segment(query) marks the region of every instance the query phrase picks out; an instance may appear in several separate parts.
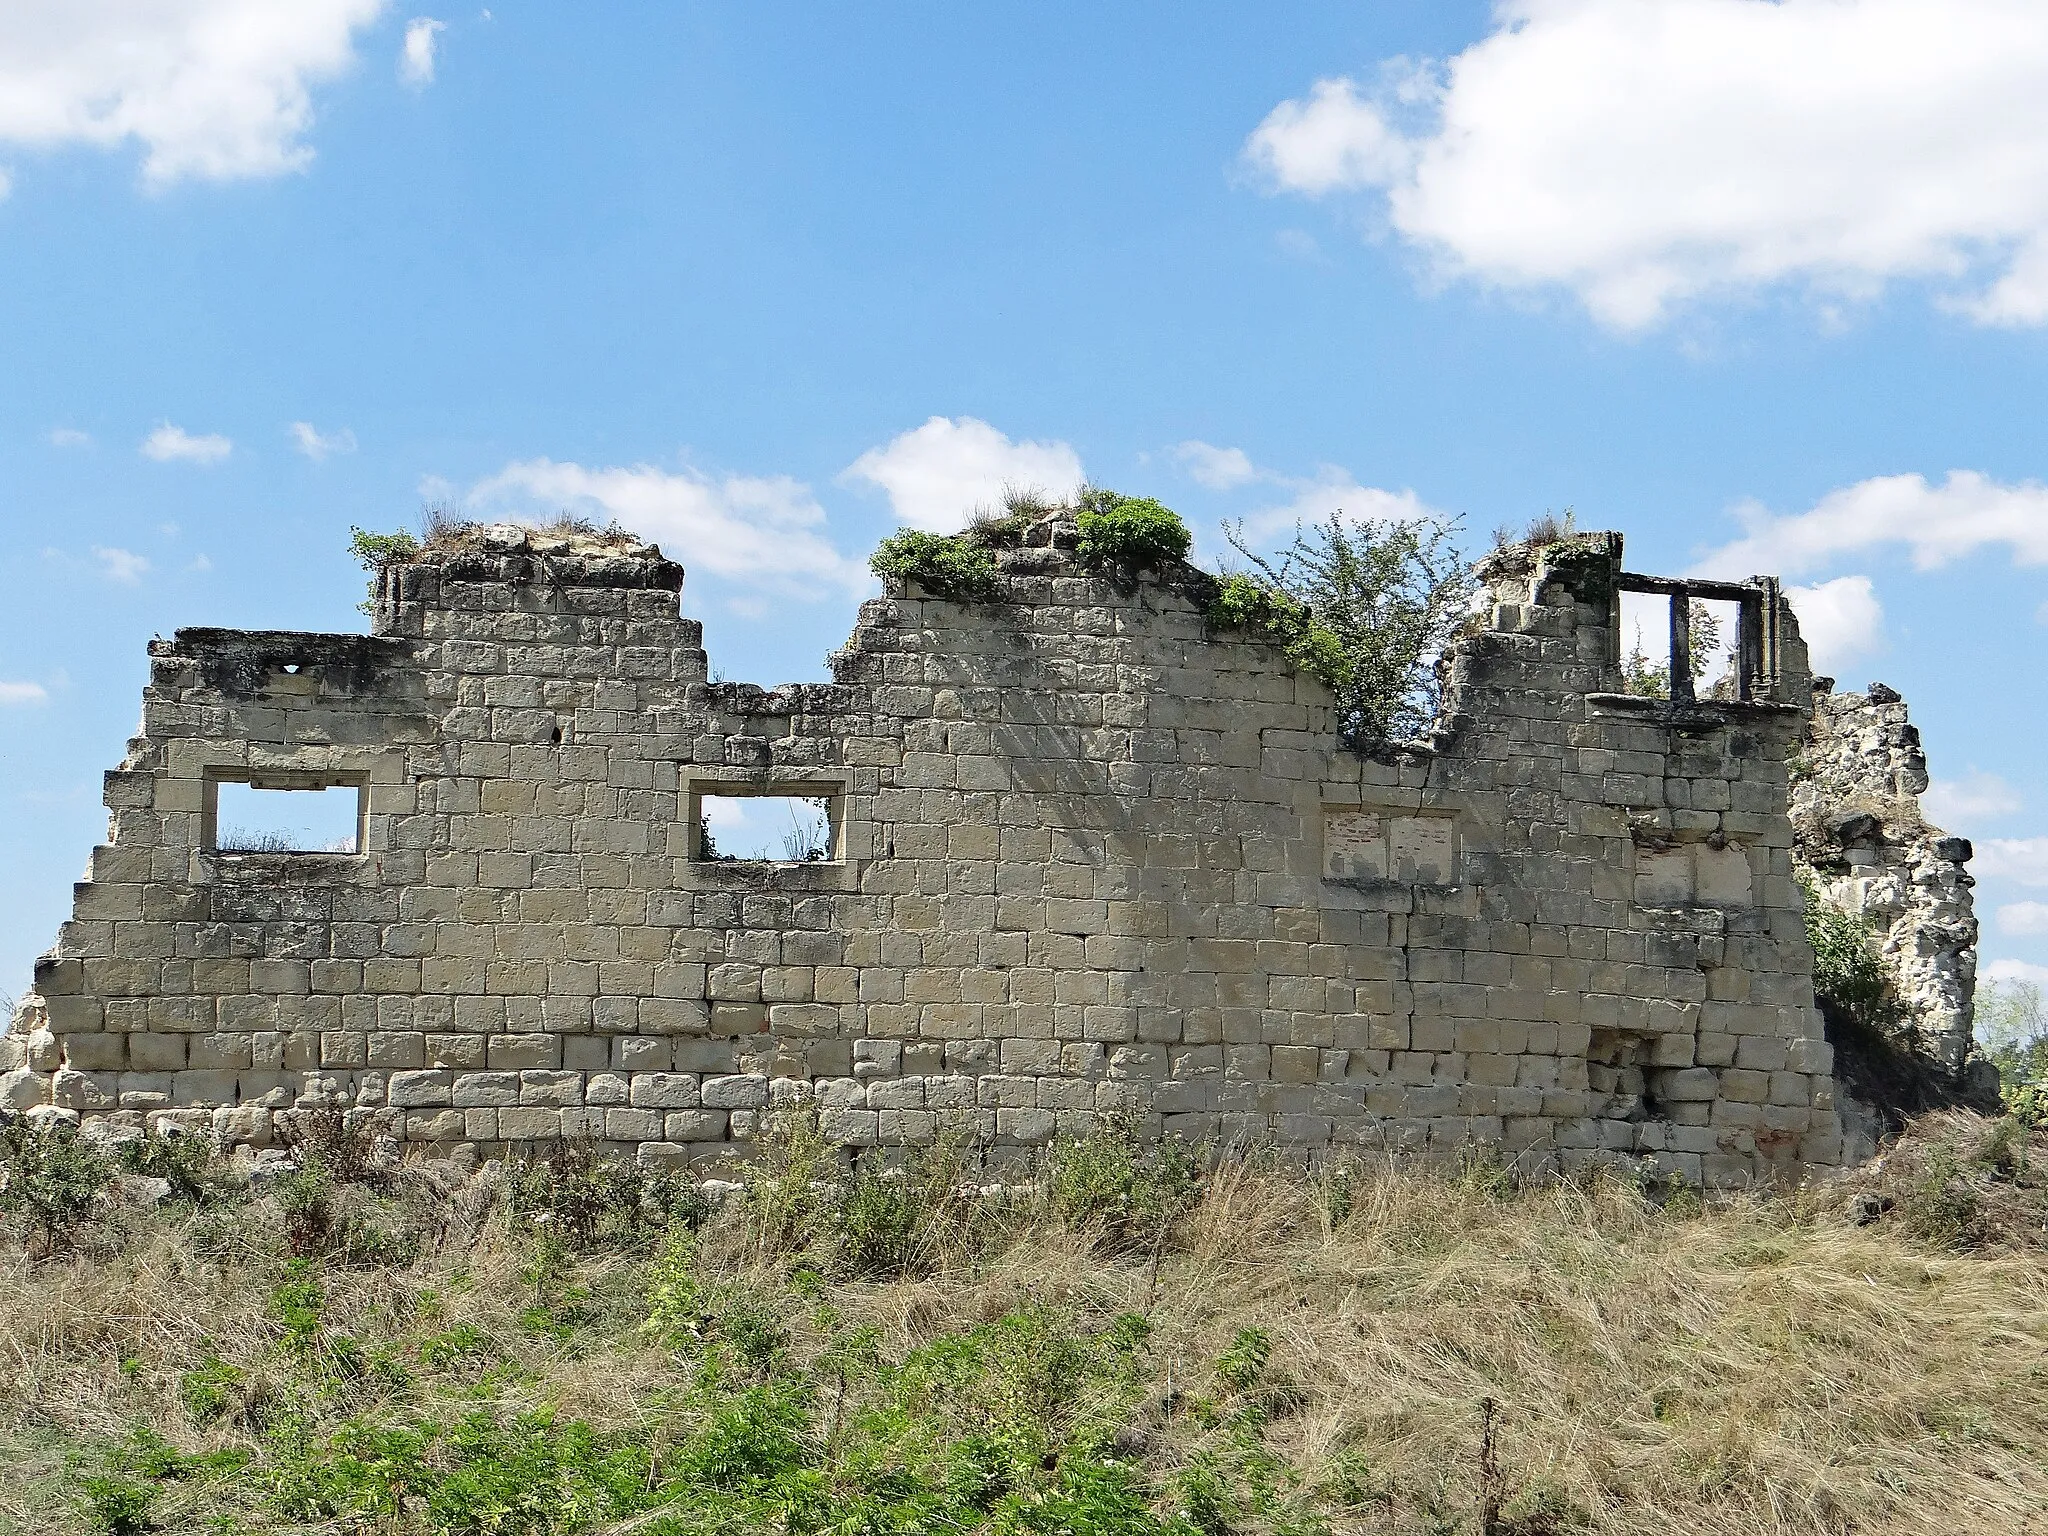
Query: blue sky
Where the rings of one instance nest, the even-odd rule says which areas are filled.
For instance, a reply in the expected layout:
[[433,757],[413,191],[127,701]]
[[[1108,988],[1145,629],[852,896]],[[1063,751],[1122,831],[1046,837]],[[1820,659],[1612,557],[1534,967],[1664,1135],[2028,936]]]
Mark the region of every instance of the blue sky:
[[2048,18],[2029,0],[1530,0],[1512,5],[649,5],[412,10],[368,0],[18,0],[0,15],[0,501],[10,578],[0,628],[0,990],[21,991],[104,824],[98,787],[136,721],[148,638],[186,624],[356,629],[363,580],[345,554],[350,526],[404,527],[428,498],[488,517],[573,507],[647,532],[691,572],[685,598],[725,676],[767,683],[818,676],[866,590],[865,553],[901,521],[945,527],[1005,480],[1091,476],[1180,508],[1213,555],[1222,516],[1282,529],[1298,511],[1458,515],[1472,539],[1550,508],[1626,532],[1635,569],[1783,572],[1844,687],[1884,679],[1910,699],[1937,778],[1936,815],[1978,840],[1986,960],[2048,967],[2048,779],[2034,750],[2048,557]]

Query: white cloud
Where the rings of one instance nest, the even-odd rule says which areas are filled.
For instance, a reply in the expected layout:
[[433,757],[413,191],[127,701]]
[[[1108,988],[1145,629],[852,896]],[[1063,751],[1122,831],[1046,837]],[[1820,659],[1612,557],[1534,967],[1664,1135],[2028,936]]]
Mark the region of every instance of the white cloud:
[[1442,65],[1389,61],[1375,84],[1334,77],[1274,109],[1245,144],[1246,158],[1274,188],[1316,196],[1366,188],[1382,193],[1391,230],[1430,259],[1438,274],[1521,290],[1566,289],[1603,324],[1626,331],[1656,324],[1687,299],[1798,281],[1830,301],[1870,298],[1891,279],[1931,279],[1946,286],[1949,305],[1985,325],[2048,322],[2048,35],[2037,0],[1541,0],[1497,0],[1493,32]]
[[2010,879],[2019,884],[2034,887],[2048,887],[2048,836],[2018,839],[1987,839],[1974,843],[1973,872],[1979,877]]
[[194,435],[177,426],[164,421],[142,441],[139,451],[145,456],[159,462],[188,462],[204,466],[211,465],[227,458],[232,453],[232,442],[220,434]]
[[0,706],[16,706],[42,703],[47,701],[48,693],[41,684],[31,681],[0,681]]
[[94,546],[92,556],[101,563],[101,573],[106,579],[125,585],[136,585],[152,566],[146,557],[121,548]]
[[297,421],[290,424],[289,431],[299,452],[315,462],[321,462],[331,455],[353,453],[358,446],[352,430],[344,428],[325,434],[320,433],[310,422]]
[[1339,190],[1390,185],[1411,174],[1422,147],[1389,121],[1382,104],[1361,96],[1355,83],[1346,77],[1316,81],[1307,100],[1288,100],[1275,107],[1250,137],[1244,152],[1279,187],[1313,196]]
[[410,21],[405,30],[398,66],[400,81],[413,88],[420,90],[434,81],[436,66],[436,35],[446,29],[446,22],[421,16]]
[[1196,439],[1180,443],[1173,451],[1174,458],[1192,479],[1210,490],[1227,491],[1261,478],[1261,473],[1242,449],[1218,447]]
[[1434,517],[1448,519],[1446,515],[1424,503],[1412,489],[1393,491],[1360,485],[1350,473],[1334,466],[1324,466],[1314,479],[1279,479],[1297,492],[1290,502],[1258,508],[1243,520],[1245,536],[1255,542],[1293,530],[1296,524],[1308,526],[1326,522],[1335,514],[1353,522],[1412,522]]
[[1734,513],[1745,529],[1744,536],[1705,557],[1699,570],[1734,575],[1768,572],[1793,573],[1814,569],[1839,556],[1895,544],[1907,546],[1918,569],[1933,569],[1992,545],[2006,545],[2017,564],[2048,564],[2048,487],[2035,480],[2005,485],[1975,471],[1955,470],[1937,487],[1918,474],[1876,477],[1830,492],[1807,511],[1778,517],[1754,502],[1737,507]]
[[2025,982],[2037,985],[2048,985],[2048,966],[2011,959],[2002,959],[1990,963],[1980,971],[1980,979],[1989,982]]
[[1883,611],[1869,576],[1851,575],[1812,585],[1785,587],[1784,594],[1796,616],[1815,672],[1837,676],[1852,665],[1879,651],[1883,645]]
[[1972,768],[1959,778],[1938,780],[1920,797],[1923,809],[1939,825],[1947,827],[1964,825],[2013,813],[2022,809],[2022,800],[2010,784],[1997,775]]
[[79,144],[109,149],[134,139],[144,147],[144,182],[158,188],[189,178],[224,180],[303,170],[313,153],[302,141],[313,117],[309,87],[343,73],[353,61],[353,38],[384,11],[383,0],[39,0],[12,0],[0,10],[0,141],[40,148]]
[[671,472],[649,465],[595,468],[541,458],[513,463],[472,488],[464,500],[473,508],[503,506],[527,516],[542,517],[566,509],[609,520],[662,544],[666,553],[689,569],[706,571],[738,584],[797,596],[832,587],[858,596],[872,589],[873,579],[863,563],[844,556],[822,534],[826,515],[806,484],[787,477],[708,476],[692,469]]
[[977,508],[998,504],[1005,485],[1043,489],[1057,496],[1067,494],[1085,478],[1077,451],[1064,441],[1013,441],[988,423],[973,417],[948,418],[934,415],[925,423],[864,454],[843,472],[841,481],[865,481],[885,491],[900,522],[937,533],[959,530]]
[[51,430],[47,436],[51,445],[58,448],[79,448],[92,446],[91,435],[81,430],[60,427]]
[[2024,901],[1999,906],[1994,914],[1999,932],[2015,935],[2048,935],[2048,902]]
[[1286,228],[1276,232],[1274,237],[1275,245],[1284,255],[1297,260],[1319,265],[1329,265],[1329,260],[1315,236],[1304,230],[1296,228]]

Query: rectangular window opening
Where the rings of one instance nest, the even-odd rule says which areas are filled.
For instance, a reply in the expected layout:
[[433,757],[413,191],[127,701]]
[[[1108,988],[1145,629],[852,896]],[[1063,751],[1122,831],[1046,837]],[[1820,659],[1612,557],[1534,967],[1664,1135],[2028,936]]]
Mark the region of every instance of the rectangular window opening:
[[[1733,601],[1624,590],[1621,603],[1623,692],[1638,696],[1663,699],[1679,696],[1703,699],[1734,699],[1738,697],[1737,650],[1740,633],[1740,605]],[[1686,676],[1675,691],[1672,662],[1674,655],[1673,604],[1686,602]]]
[[706,789],[698,793],[695,859],[709,862],[826,863],[838,857],[837,797],[826,785],[819,794],[755,793],[740,789]]
[[247,782],[221,781],[214,784],[211,849],[225,854],[278,854],[311,853],[353,855],[361,851],[364,789],[358,784],[263,786]]

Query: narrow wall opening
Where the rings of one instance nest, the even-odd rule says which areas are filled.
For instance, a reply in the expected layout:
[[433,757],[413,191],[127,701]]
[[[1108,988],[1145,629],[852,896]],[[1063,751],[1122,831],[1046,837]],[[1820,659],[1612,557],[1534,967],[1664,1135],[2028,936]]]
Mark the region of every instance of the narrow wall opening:
[[696,819],[694,856],[698,861],[733,862],[822,863],[839,858],[839,802],[836,793],[753,792],[743,788],[708,787],[694,793]]
[[210,783],[209,850],[233,854],[322,853],[352,855],[361,852],[364,808],[364,788],[361,784],[261,783],[222,780]]

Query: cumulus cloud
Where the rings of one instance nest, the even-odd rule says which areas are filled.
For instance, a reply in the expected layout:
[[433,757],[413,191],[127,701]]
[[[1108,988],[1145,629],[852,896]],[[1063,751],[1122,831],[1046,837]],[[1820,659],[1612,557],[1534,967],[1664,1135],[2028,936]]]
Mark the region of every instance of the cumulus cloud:
[[471,488],[464,501],[473,509],[502,508],[516,515],[543,517],[565,509],[620,524],[663,545],[666,553],[693,571],[708,571],[728,582],[799,596],[830,588],[860,596],[873,586],[865,565],[842,554],[822,535],[826,515],[807,485],[788,477],[710,476],[690,468],[671,472],[649,464],[598,468],[539,458],[516,462]]
[[921,425],[862,455],[841,474],[842,481],[866,482],[885,491],[900,522],[936,533],[959,530],[977,508],[997,505],[1006,486],[1041,489],[1063,496],[1085,479],[1078,453],[1064,441],[1015,441],[978,418],[933,416]]
[[100,574],[108,580],[125,585],[136,586],[151,567],[151,563],[146,557],[119,547],[104,547],[94,546],[91,553],[100,564]]
[[47,701],[47,692],[41,684],[31,681],[0,681],[0,706],[15,706],[39,704]]
[[2017,839],[1987,839],[1975,843],[1973,872],[1981,878],[2003,878],[2031,887],[2048,887],[2048,836]]
[[1278,478],[1296,493],[1288,501],[1259,508],[1243,518],[1244,535],[1255,543],[1292,530],[1297,524],[1314,525],[1339,515],[1351,522],[1412,522],[1434,517],[1449,520],[1446,515],[1428,505],[1411,489],[1395,491],[1361,485],[1347,470],[1325,465],[1313,479]]
[[1883,611],[1869,576],[1851,575],[1812,585],[1786,587],[1783,592],[1799,622],[1800,631],[1807,644],[1813,669],[1834,676],[1882,649],[1883,642]]
[[59,448],[79,448],[92,446],[91,435],[81,430],[60,427],[51,430],[48,435],[48,439],[52,446]]
[[401,81],[412,88],[422,89],[434,81],[436,67],[437,35],[446,29],[446,22],[421,16],[410,21],[405,30],[399,61],[398,70]]
[[310,87],[344,72],[352,62],[354,37],[381,14],[386,0],[76,0],[13,0],[0,9],[0,141],[41,149],[78,144],[109,149],[133,140],[144,148],[144,183],[158,188],[189,178],[221,180],[275,175],[305,168],[313,152],[302,140],[313,119]]
[[1934,279],[1952,306],[1982,324],[2033,325],[2048,321],[2048,35],[2036,0],[1659,0],[1499,0],[1492,33],[1445,62],[1388,61],[1372,80],[1332,77],[1276,107],[1249,137],[1244,156],[1272,189],[1317,196],[1365,190],[1382,195],[1386,224],[1443,275],[1515,290],[1568,290],[1603,324],[1624,331],[1652,326],[1695,297],[1797,281],[1838,299],[1867,297],[1895,279]]
[[232,453],[232,443],[227,437],[217,434],[194,435],[175,425],[164,421],[140,443],[139,451],[146,457],[159,462],[186,462],[204,466],[215,464],[227,458]]
[[1807,511],[1780,516],[1753,502],[1734,509],[1745,535],[1705,557],[1700,570],[1731,574],[1807,572],[1840,557],[1894,545],[1905,546],[1919,570],[1934,569],[1987,547],[2003,545],[2022,566],[2048,563],[2048,487],[2035,480],[2006,485],[1975,471],[1953,470],[1939,486],[1914,473],[1873,478],[1829,492]]
[[2011,959],[2002,959],[1989,963],[1980,973],[1981,979],[1991,982],[2024,982],[2036,985],[2048,985],[2048,966]]
[[2023,901],[2001,905],[1996,909],[1995,920],[2000,932],[2013,935],[2048,935],[2048,902]]
[[1173,457],[1196,483],[1212,490],[1227,491],[1261,478],[1261,473],[1242,449],[1218,447],[1199,440],[1188,440],[1173,449]]
[[1965,825],[2014,813],[2022,809],[2022,800],[2013,787],[1998,775],[1973,769],[1958,778],[1936,780],[1921,797],[1922,808],[1936,823],[1945,827]]
[[357,441],[352,431],[345,427],[323,435],[309,422],[297,421],[290,424],[289,430],[298,451],[316,463],[323,461],[331,455],[353,453],[357,447]]

